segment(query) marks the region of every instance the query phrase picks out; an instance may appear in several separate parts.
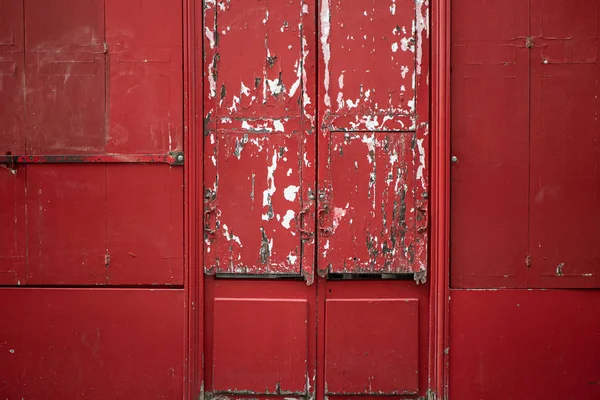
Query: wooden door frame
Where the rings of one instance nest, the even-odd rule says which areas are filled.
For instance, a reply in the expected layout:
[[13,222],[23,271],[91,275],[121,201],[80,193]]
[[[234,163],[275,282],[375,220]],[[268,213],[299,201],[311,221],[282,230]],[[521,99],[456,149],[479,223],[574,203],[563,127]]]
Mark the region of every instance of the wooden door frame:
[[[450,0],[431,0],[431,12],[430,29],[431,34],[430,83],[431,91],[430,102],[431,106],[430,181],[431,194],[430,201],[430,276],[429,381],[429,398],[446,399],[448,394],[448,355],[449,261],[450,177],[449,173],[450,153]],[[184,193],[185,199],[184,213],[185,295],[185,338],[184,343],[185,367],[184,399],[202,398],[204,369],[203,355],[204,341],[204,285],[202,239],[202,208],[203,146],[202,111],[203,107],[202,84],[202,25],[203,1],[185,0],[183,6],[184,92]]]
[[184,152],[185,156],[184,169],[184,256],[185,320],[184,343],[184,399],[195,399],[202,395],[203,391],[202,385],[204,373],[203,357],[204,337],[204,284],[202,242],[203,238],[202,219],[202,208],[203,146],[202,111],[203,107],[202,84],[202,22],[203,0],[184,0],[183,9],[183,28],[184,76]]
[[450,0],[432,0],[432,16],[430,24],[432,37],[430,74],[431,94],[431,117],[432,125],[430,170],[431,204],[430,247],[430,344],[430,389],[437,399],[448,399],[449,341],[449,278],[450,176],[450,18]]

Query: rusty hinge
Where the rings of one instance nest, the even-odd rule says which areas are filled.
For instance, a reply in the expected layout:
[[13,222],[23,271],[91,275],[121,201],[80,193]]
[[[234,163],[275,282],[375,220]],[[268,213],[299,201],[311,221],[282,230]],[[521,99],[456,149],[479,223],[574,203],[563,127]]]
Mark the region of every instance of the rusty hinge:
[[526,39],[526,47],[530,49],[534,47],[534,43],[533,38],[534,37],[528,36],[524,39]]

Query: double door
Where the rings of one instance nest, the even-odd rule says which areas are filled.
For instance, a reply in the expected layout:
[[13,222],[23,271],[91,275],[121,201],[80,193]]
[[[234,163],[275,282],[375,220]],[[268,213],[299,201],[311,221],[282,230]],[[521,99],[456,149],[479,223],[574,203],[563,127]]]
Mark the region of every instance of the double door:
[[427,295],[427,272],[428,26],[428,7],[424,1],[293,0],[282,2],[262,0],[216,0],[204,2],[203,34],[204,201],[203,240],[206,300],[205,389],[207,393],[237,396],[327,396],[424,394],[426,383]]

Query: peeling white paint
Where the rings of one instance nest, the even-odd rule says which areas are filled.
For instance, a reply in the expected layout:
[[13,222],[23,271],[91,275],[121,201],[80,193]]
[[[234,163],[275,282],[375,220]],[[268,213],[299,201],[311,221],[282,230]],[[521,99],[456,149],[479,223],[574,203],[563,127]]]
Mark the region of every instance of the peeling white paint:
[[421,180],[422,187],[425,189],[426,187],[424,174],[425,162],[425,153],[424,144],[423,146],[424,139],[417,139],[417,146],[419,154],[419,165],[417,169],[416,178],[417,180]]
[[[298,257],[297,256],[292,254],[293,253],[289,253],[287,257],[288,261],[289,264],[294,265],[295,265]],[[284,398],[284,400],[286,400],[289,398]]]
[[427,39],[429,36],[429,32],[428,28],[429,22],[429,4],[428,0],[416,0],[416,34],[417,38],[416,61],[416,73],[420,75],[421,73],[421,67],[423,51],[422,50],[422,44],[423,32],[425,32]]
[[249,96],[250,92],[250,90],[249,88],[245,86],[243,82],[241,82],[241,88],[240,90],[241,94],[246,95],[244,96]]
[[291,176],[292,172],[293,172],[291,168],[289,169],[288,170],[286,175],[289,176],[287,177]]
[[[270,199],[271,199],[276,191],[275,181],[274,177],[274,173],[277,168],[277,155],[274,151],[272,158],[272,164],[267,167],[267,182],[268,188],[263,191],[263,207],[267,207],[269,204]],[[262,215],[262,220],[268,221],[270,217],[266,213]]]
[[214,34],[212,30],[207,27],[205,27],[205,34],[208,40],[209,40],[209,44],[211,49],[214,49],[215,45]]
[[289,229],[290,229],[290,223],[293,218],[294,220],[295,214],[296,213],[292,210],[287,210],[285,215],[283,217],[282,223],[281,223],[284,228]]
[[216,56],[214,56],[212,61],[208,66],[208,76],[210,92],[209,93],[209,98],[212,98],[211,99],[216,97],[216,82],[214,78],[214,66],[216,62]]
[[398,43],[394,42],[393,44],[392,42],[391,48],[392,52],[397,52],[399,45],[398,47]]
[[291,202],[295,202],[296,196],[299,190],[299,186],[291,185],[284,189],[284,195],[285,199]]
[[283,132],[285,131],[283,123],[282,124],[281,120],[273,120],[273,126],[274,124],[275,131],[279,132]]
[[239,237],[235,235],[229,233],[228,226],[225,224],[223,224],[223,234],[227,239],[229,241],[233,241],[237,243],[241,247],[243,247]]
[[390,11],[392,15],[395,15],[396,13],[396,7],[395,0],[392,0],[392,5],[390,7]]
[[307,157],[306,151],[305,153],[304,151],[303,157],[304,163],[306,167],[310,168],[311,166],[311,164]]
[[241,101],[239,97],[235,96],[233,96],[232,104],[230,108],[229,106],[229,112],[232,113],[237,112],[237,105],[240,104]]

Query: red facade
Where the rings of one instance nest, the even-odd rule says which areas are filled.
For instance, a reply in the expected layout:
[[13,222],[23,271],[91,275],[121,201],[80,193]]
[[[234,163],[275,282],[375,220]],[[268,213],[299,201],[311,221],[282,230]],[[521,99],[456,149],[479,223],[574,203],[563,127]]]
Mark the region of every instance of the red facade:
[[600,193],[599,100],[600,4],[593,0],[570,3],[564,1],[386,0],[207,0],[199,2],[84,0],[0,0],[0,227],[0,398],[185,399],[442,399],[600,399],[600,305],[598,293]]

